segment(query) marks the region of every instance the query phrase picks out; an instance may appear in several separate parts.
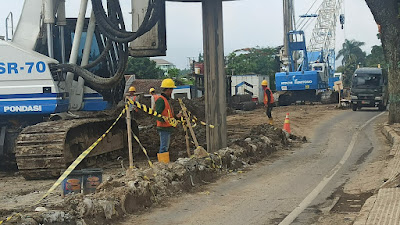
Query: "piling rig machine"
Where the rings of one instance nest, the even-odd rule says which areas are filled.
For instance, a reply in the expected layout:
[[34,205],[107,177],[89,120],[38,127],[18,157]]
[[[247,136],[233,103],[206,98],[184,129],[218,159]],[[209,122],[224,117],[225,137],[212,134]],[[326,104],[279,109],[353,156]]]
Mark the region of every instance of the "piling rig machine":
[[[165,0],[132,0],[132,32],[126,31],[119,0],[91,1],[91,18],[84,18],[90,2],[86,0],[80,1],[80,10],[77,18],[67,18],[65,12],[66,0],[25,0],[20,19],[11,40],[0,41],[0,164],[3,169],[16,165],[20,173],[27,179],[39,179],[56,177],[84,150],[88,147],[112,124],[116,117],[114,113],[117,105],[123,98],[125,86],[124,74],[129,54],[133,56],[152,56],[165,55],[166,50],[165,19]],[[101,155],[125,148],[126,131],[122,120],[88,157],[87,162],[92,161]]]
[[[320,101],[324,103],[328,103],[335,100],[337,93],[333,92],[333,83],[339,79],[334,77],[335,67],[335,48],[336,28],[339,21],[343,28],[344,22],[344,15],[342,11],[343,0],[323,0],[316,13],[309,13],[299,16],[304,20],[297,26],[301,29],[296,29],[293,0],[283,0],[284,4],[284,47],[282,52],[281,50],[282,71],[275,74],[276,90],[280,92],[278,101],[280,105],[287,105],[299,101]],[[309,45],[306,45],[306,38],[303,29],[313,18],[317,18],[310,40]],[[318,1],[316,0],[311,8]]]

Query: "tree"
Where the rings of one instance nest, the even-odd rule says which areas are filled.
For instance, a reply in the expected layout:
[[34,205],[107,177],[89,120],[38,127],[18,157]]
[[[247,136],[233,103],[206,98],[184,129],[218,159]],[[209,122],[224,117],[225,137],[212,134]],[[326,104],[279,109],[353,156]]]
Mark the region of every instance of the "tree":
[[160,69],[156,67],[156,63],[148,58],[146,57],[129,57],[126,70],[125,71],[126,74],[135,74],[136,78],[143,79],[157,79],[163,76],[163,71]]
[[349,87],[351,85],[351,81],[352,75],[359,65],[365,65],[366,55],[366,53],[362,51],[360,47],[364,45],[366,43],[353,40],[347,40],[347,38],[343,44],[342,43],[342,48],[338,53],[336,59],[342,58],[342,66],[337,68],[337,72],[339,72],[343,73],[343,82],[345,87]]
[[239,75],[246,74],[254,74],[269,75],[272,83],[274,82],[275,77],[275,73],[279,71],[280,67],[280,63],[278,58],[279,48],[263,48],[257,47],[255,48],[249,48],[237,50],[229,54],[226,58],[227,64],[226,73],[229,74]]
[[342,60],[342,65],[344,65],[352,63],[359,63],[364,64],[366,56],[366,53],[362,51],[360,47],[364,45],[365,45],[365,43],[354,40],[348,40],[346,39],[344,43],[342,45],[342,49],[338,52],[337,59],[343,57]]
[[372,13],[379,27],[382,45],[385,58],[388,64],[388,79],[389,101],[390,101],[389,108],[389,123],[400,123],[400,64],[399,66],[400,58],[400,31],[399,8],[398,0],[365,0]]
[[351,83],[352,77],[353,74],[356,69],[356,65],[354,64],[349,64],[345,66],[344,65],[340,66],[336,69],[336,72],[344,74],[343,75],[343,85],[346,87],[350,87]]
[[168,77],[173,78],[177,78],[180,74],[180,70],[177,68],[172,68],[168,70]]
[[386,63],[382,46],[378,46],[376,45],[372,47],[371,54],[369,54],[366,58],[366,66],[371,67],[378,67],[378,65],[380,65],[384,67],[386,67]]

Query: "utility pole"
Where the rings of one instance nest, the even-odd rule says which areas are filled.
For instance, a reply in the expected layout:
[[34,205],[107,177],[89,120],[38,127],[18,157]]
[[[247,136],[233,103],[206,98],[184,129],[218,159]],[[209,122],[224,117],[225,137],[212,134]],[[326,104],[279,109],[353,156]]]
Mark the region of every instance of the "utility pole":
[[284,29],[284,39],[283,37],[284,43],[283,52],[281,52],[280,59],[282,63],[281,68],[282,71],[289,71],[289,46],[288,33],[291,31],[295,29],[295,17],[293,1],[295,0],[283,0],[283,17],[284,25],[283,23]]
[[288,57],[288,38],[287,34],[290,33],[288,32],[294,29],[294,13],[293,0],[283,0],[283,4],[284,30],[284,56],[287,57]]
[[223,34],[222,0],[202,0],[203,27],[204,62],[205,94],[205,110],[207,123],[215,125],[215,128],[207,127],[206,135],[208,152],[214,152],[227,146],[226,105],[226,81],[224,55]]

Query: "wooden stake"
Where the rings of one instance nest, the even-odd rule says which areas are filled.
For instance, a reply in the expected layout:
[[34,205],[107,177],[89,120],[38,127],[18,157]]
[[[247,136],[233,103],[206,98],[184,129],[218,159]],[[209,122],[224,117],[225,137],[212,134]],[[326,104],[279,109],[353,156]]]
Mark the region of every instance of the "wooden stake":
[[186,122],[187,125],[191,134],[196,147],[196,149],[199,145],[196,137],[190,122],[189,119],[186,108],[183,104],[182,100],[180,98],[179,100],[182,110],[182,112],[185,118]]
[[133,163],[133,157],[132,140],[132,136],[131,119],[131,113],[129,109],[128,105],[126,105],[126,122],[127,126],[128,140],[129,158],[129,168],[132,169],[134,168]]
[[207,157],[208,155],[207,151],[201,146],[199,146],[198,142],[192,127],[190,121],[189,117],[187,113],[187,110],[183,103],[182,99],[179,99],[180,104],[182,109],[182,112],[186,121],[188,127],[191,134],[196,147],[194,154],[195,156],[200,158]]
[[188,157],[191,157],[190,146],[188,131],[187,127],[185,127],[187,126],[183,124],[183,128],[185,132],[186,146]]
[[341,90],[339,90],[339,109],[341,106]]

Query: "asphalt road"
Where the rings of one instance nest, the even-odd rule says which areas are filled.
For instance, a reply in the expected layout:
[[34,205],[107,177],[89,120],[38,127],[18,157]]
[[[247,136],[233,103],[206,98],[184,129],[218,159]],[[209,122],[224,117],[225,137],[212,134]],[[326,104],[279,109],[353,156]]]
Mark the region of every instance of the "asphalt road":
[[[140,215],[130,215],[123,224],[311,224],[316,223],[323,209],[332,207],[334,203],[331,196],[335,191],[353,176],[355,171],[360,167],[382,148],[382,142],[378,139],[375,124],[377,120],[383,121],[383,116],[380,111],[372,110],[355,111],[343,111],[331,119],[323,122],[315,129],[315,133],[308,143],[276,160],[270,160],[260,163],[251,170],[243,174],[229,176],[207,186],[205,191],[181,196],[177,199],[171,199],[168,206],[151,210]],[[309,121],[313,123],[317,121]]]

